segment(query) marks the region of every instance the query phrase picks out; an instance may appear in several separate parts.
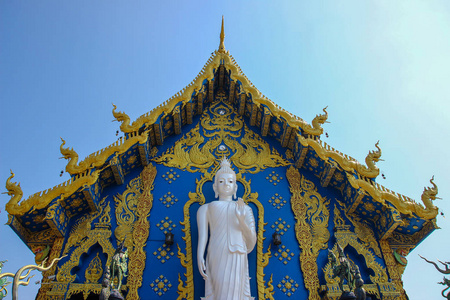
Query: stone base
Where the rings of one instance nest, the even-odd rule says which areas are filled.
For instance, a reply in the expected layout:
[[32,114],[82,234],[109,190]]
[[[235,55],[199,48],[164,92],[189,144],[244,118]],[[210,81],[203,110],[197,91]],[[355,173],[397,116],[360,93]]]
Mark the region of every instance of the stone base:
[[124,298],[121,294],[117,289],[113,289],[115,290],[112,290],[110,295],[108,299],[111,300],[124,300]]
[[345,293],[344,291],[339,299],[340,300],[356,300],[356,297],[354,293],[352,292],[350,292],[346,291]]

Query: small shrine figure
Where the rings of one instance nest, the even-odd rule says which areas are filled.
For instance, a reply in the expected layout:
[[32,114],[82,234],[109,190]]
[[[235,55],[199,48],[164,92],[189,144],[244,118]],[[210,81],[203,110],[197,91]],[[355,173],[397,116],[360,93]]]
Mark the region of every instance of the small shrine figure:
[[[237,189],[236,174],[231,168],[228,160],[224,157],[215,176],[213,187],[215,195],[219,200],[202,205],[197,212],[197,222],[199,232],[197,258],[199,271],[205,281],[205,297],[200,299],[217,300],[254,300],[250,293],[249,271],[247,254],[253,250],[256,240],[255,221],[252,210],[240,197],[235,201]],[[208,241],[208,248],[205,263],[204,253]]]
[[[121,286],[123,278],[127,276],[126,271],[127,273],[127,266],[128,250],[125,250],[124,244],[126,236],[116,250],[114,255],[113,255],[109,270],[111,274],[110,279],[111,290],[112,289],[109,299],[124,299],[120,291]],[[117,288],[114,288],[114,281],[116,277],[118,281],[118,285]]]

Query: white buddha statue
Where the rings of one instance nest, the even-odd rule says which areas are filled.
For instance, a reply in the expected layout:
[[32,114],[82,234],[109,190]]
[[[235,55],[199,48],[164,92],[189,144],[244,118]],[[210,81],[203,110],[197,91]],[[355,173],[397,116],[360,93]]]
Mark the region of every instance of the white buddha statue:
[[[216,172],[213,188],[216,196],[219,200],[202,205],[197,212],[198,236],[198,243],[197,260],[200,273],[205,280],[205,297],[200,299],[217,300],[248,300],[252,299],[250,291],[248,260],[247,256],[254,248],[256,241],[255,221],[252,210],[241,198],[235,201],[237,189],[236,174],[230,167],[230,163],[225,157],[221,163],[221,168]],[[208,239],[208,227],[209,229],[209,241],[206,262],[204,258],[205,250]]]

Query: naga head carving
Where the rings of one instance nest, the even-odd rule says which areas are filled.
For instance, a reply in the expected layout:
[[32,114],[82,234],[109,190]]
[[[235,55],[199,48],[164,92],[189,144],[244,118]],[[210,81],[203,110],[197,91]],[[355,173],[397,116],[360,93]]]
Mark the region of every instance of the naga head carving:
[[64,156],[60,158],[69,159],[73,157],[78,155],[76,153],[73,149],[74,148],[66,148],[62,147],[66,144],[66,141],[61,137],[60,136],[62,143],[60,146],[60,153]]
[[439,197],[437,197],[438,192],[438,188],[436,184],[434,182],[434,176],[433,174],[432,179],[430,179],[430,183],[434,186],[432,187],[426,187],[425,186],[424,191],[422,195],[422,199],[425,195],[428,199],[433,200],[434,200]]
[[21,194],[22,194],[22,189],[21,191],[20,183],[15,182],[11,182],[11,179],[15,177],[15,174],[10,169],[11,174],[10,177],[7,178],[6,185],[7,192],[6,192],[2,194],[6,194],[10,196]]
[[382,152],[379,146],[379,142],[378,140],[375,146],[378,150],[370,151],[369,152],[366,159],[368,159],[374,162],[383,161],[380,157],[381,157],[382,153]]
[[122,112],[116,112],[117,106],[115,104],[111,104],[113,105],[113,109],[112,112],[115,119],[113,122],[116,121],[122,122],[125,121],[129,121],[130,119],[128,115],[126,113]]
[[320,114],[315,117],[312,122],[313,126],[313,128],[318,129],[320,129],[322,124],[327,123],[329,123],[330,122],[327,122],[328,116],[328,114],[326,110],[328,106],[326,106],[323,110],[324,114]]

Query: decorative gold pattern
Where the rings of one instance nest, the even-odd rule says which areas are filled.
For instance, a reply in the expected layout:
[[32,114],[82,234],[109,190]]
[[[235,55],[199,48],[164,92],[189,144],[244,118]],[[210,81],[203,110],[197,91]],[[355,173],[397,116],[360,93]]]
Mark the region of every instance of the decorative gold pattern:
[[154,254],[158,260],[162,263],[164,263],[171,258],[174,254],[169,247],[165,244],[163,244],[163,246],[158,248],[157,251],[153,252],[153,256]]
[[[109,223],[103,223],[101,221],[110,222],[110,207],[106,197],[104,197],[99,205],[98,213],[93,215],[85,215],[75,224],[67,242],[65,247],[64,254],[68,253],[70,249],[74,248],[74,249],[70,256],[70,259],[61,266],[57,274],[57,278],[58,282],[72,283],[76,278],[76,274],[72,274],[71,271],[74,267],[78,266],[80,257],[83,253],[87,253],[90,248],[97,243],[102,247],[103,251],[108,256],[107,265],[110,264],[112,256],[115,251],[110,241],[111,232],[108,227]],[[99,216],[99,223],[96,224],[96,228],[92,230],[91,227],[91,223],[97,216]]]
[[173,230],[176,226],[169,218],[170,217],[166,217],[158,223],[155,225],[162,231],[166,234],[167,233]]
[[272,171],[266,178],[269,182],[276,186],[278,182],[279,183],[282,179],[283,181],[283,177],[282,177],[275,172],[276,171]]
[[91,226],[96,218],[97,218],[102,214],[104,209],[110,206],[106,202],[106,197],[102,199],[102,200],[99,206],[101,208],[97,212],[93,212],[84,215],[77,220],[73,226],[69,234],[69,237],[66,243],[63,254],[67,254],[72,248],[78,248],[82,244],[88,239],[90,235],[92,230]]
[[278,258],[279,261],[286,265],[291,259],[291,258],[296,255],[288,249],[285,245],[282,245],[282,246],[278,248],[277,252],[274,253],[274,256]]
[[307,180],[300,174],[298,170],[291,166],[288,169],[286,175],[290,185],[291,197],[291,205],[296,220],[295,229],[297,240],[301,249],[300,258],[301,267],[303,274],[305,287],[309,290],[309,300],[319,300],[318,290],[320,286],[318,276],[317,258],[320,250],[326,248],[330,235],[327,228],[328,224],[329,214],[328,206],[329,200],[317,193],[317,189],[312,182]]
[[309,160],[309,164],[313,167],[317,167],[319,165],[318,161],[314,158],[310,158]]
[[136,215],[137,219],[134,224],[134,229],[132,234],[133,240],[133,251],[130,252],[128,266],[129,274],[127,280],[127,284],[129,287],[129,291],[126,298],[133,299],[139,299],[138,290],[142,285],[143,272],[146,265],[146,253],[144,249],[149,235],[150,225],[148,220],[153,203],[153,196],[151,193],[154,187],[154,182],[156,175],[156,167],[151,163],[145,167],[140,176],[143,191],[139,198],[136,211]]
[[161,296],[165,294],[172,286],[172,285],[168,279],[162,275],[161,275],[153,281],[150,285],[150,286],[155,293],[159,296]]
[[[47,271],[43,272],[43,277],[42,282],[43,284],[39,290],[39,292],[36,298],[36,300],[44,300],[48,299],[47,296],[48,291],[50,291],[51,287],[50,288],[49,284],[52,280],[47,277],[51,276],[56,274],[55,273],[57,265],[55,264]],[[61,256],[62,247],[64,242],[64,238],[56,238],[52,246],[49,257],[49,261],[53,261],[56,257],[57,258]]]
[[[352,217],[346,217],[352,223],[354,227],[354,231],[359,239],[366,249],[372,249],[377,256],[381,258],[381,251],[375,238],[375,235],[372,229],[364,223],[362,221],[358,216],[352,214]],[[340,216],[340,212],[336,204],[335,208],[335,221],[336,227],[338,227],[337,222],[341,222],[336,219],[337,216],[339,216],[344,224],[345,227],[345,221]],[[344,212],[344,205],[340,201],[336,199],[336,201]]]
[[291,200],[292,210],[297,221],[295,224],[295,231],[298,243],[301,250],[300,257],[300,262],[306,289],[310,290],[308,300],[320,300],[318,292],[319,287],[319,282],[317,264],[317,258],[319,254],[319,250],[326,248],[330,235],[327,228],[329,216],[328,205],[329,201],[318,194],[313,183],[301,176],[298,170],[291,166],[287,169],[286,176],[289,181],[291,193],[292,193]]
[[274,207],[278,209],[282,208],[287,202],[282,196],[277,193],[275,193],[268,202],[272,204],[273,206]]
[[[275,149],[271,149],[269,144],[263,140],[245,125],[241,116],[235,114],[231,105],[219,101],[212,104],[207,111],[203,113],[200,123],[175,143],[173,147],[169,149],[161,156],[153,159],[156,162],[162,163],[169,167],[174,167],[191,172],[205,172],[214,164],[215,158],[212,151],[226,151],[224,148],[225,144],[234,154],[230,157],[231,162],[243,172],[256,173],[266,168],[287,165],[287,161],[283,159]],[[235,139],[241,136],[240,142]],[[200,133],[202,128],[204,137]],[[205,143],[205,137],[209,138]]]
[[370,212],[371,212],[375,211],[375,207],[372,203],[368,202],[365,202],[363,205],[366,210]]
[[80,284],[72,283],[70,285],[66,295],[67,299],[74,295],[81,293],[83,294],[83,299],[87,299],[91,293],[96,294],[100,294],[101,290],[101,284]]
[[136,156],[130,156],[127,160],[127,164],[130,165],[134,164],[137,160]]
[[[349,230],[350,226],[346,224],[344,219],[341,215],[340,210],[336,204],[334,212],[335,213],[334,220],[335,226],[337,230],[335,236],[337,242],[344,250],[349,245],[355,249],[360,254],[364,256],[365,263],[368,268],[372,269],[375,275],[370,275],[371,282],[382,284],[388,282],[388,277],[385,270],[376,260],[375,256],[368,248],[367,243],[358,241],[358,235]],[[331,264],[329,261],[323,269],[325,275],[325,279],[328,284],[338,284],[337,278],[333,278]],[[338,256],[337,244],[335,244],[332,250]],[[374,249],[375,253],[379,251],[379,249]],[[369,247],[373,246],[371,243]]]
[[283,218],[279,218],[278,220],[274,222],[271,226],[271,228],[275,229],[275,231],[281,235],[285,235],[284,234],[291,226],[285,221],[281,219]]
[[125,243],[125,247],[128,249],[132,249],[133,241],[133,235],[132,233],[134,224],[137,218],[136,213],[139,198],[141,195],[142,187],[141,178],[137,177],[129,182],[126,190],[120,195],[114,196],[115,206],[115,211],[117,226],[114,232],[116,238],[119,243],[127,236]]
[[299,286],[299,284],[292,278],[286,275],[280,282],[277,286],[280,290],[288,296],[292,296],[298,288]]
[[88,267],[85,272],[86,283],[89,284],[94,284],[99,283],[100,278],[102,277],[103,273],[102,263],[98,252],[97,254],[90,263]]
[[176,173],[177,172],[172,169],[166,172],[166,173],[162,175],[162,179],[163,178],[170,184],[176,180],[176,179],[180,177],[180,175]]
[[[399,274],[396,266],[397,264],[393,254],[393,250],[389,244],[388,240],[380,240],[380,246],[383,253],[384,258],[385,262],[387,268],[391,279],[392,279],[392,283],[396,288],[397,292],[395,296],[400,296],[396,299],[404,300],[408,300],[407,299],[403,286],[401,278],[401,274]],[[393,291],[387,290],[391,292]]]
[[169,190],[169,192],[159,199],[164,206],[169,207],[173,205],[177,202],[178,202],[178,200]]
[[342,182],[344,179],[344,175],[343,177],[342,173],[338,172],[335,172],[334,175],[335,180],[338,182]]

